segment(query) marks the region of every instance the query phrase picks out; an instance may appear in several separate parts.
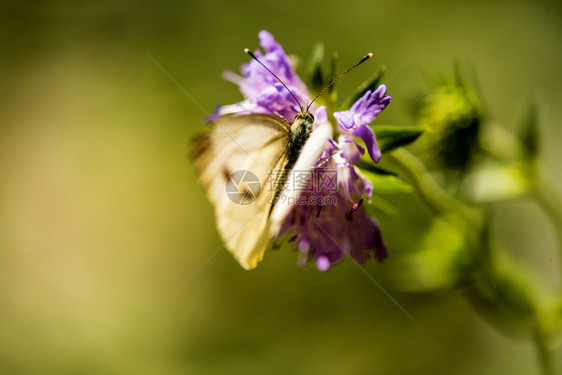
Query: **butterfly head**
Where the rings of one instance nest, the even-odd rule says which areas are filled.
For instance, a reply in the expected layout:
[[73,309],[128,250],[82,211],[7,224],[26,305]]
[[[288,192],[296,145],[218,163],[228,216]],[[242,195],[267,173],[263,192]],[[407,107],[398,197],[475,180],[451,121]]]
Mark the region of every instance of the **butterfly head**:
[[304,143],[309,137],[312,130],[312,125],[314,121],[314,116],[310,112],[306,111],[301,111],[296,115],[293,123],[291,126],[291,140],[293,144],[298,144],[301,148],[304,144]]
[[301,122],[308,123],[312,124],[314,121],[314,116],[309,112],[305,110],[303,110],[296,115],[293,123],[297,123]]

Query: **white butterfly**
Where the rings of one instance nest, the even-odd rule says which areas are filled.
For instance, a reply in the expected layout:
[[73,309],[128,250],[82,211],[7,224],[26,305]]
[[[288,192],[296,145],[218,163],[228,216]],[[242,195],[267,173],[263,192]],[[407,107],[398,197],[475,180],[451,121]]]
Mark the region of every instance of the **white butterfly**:
[[[215,127],[211,132],[197,137],[192,143],[195,167],[211,201],[214,205],[218,231],[226,247],[243,267],[247,269],[255,268],[263,256],[269,240],[278,230],[291,207],[287,205],[288,199],[275,203],[275,198],[281,196],[294,196],[298,192],[282,190],[284,186],[294,186],[292,180],[294,176],[290,171],[311,169],[316,161],[320,158],[324,146],[331,136],[332,130],[331,125],[326,122],[321,123],[312,131],[313,116],[307,111],[303,111],[297,115],[292,125],[282,118],[267,114],[250,114],[219,119]],[[273,182],[269,180],[272,171],[284,171],[287,175],[279,174]],[[254,177],[259,181],[259,187],[252,186],[252,180],[244,177]],[[239,193],[227,191],[235,183]],[[234,174],[238,171],[248,171],[252,173],[238,173],[238,182]],[[281,181],[286,177],[288,181]]]
[[[278,79],[291,94],[301,109],[292,124],[280,117],[269,114],[251,114],[218,118],[211,132],[196,137],[190,145],[196,169],[211,201],[214,205],[218,231],[226,247],[243,267],[247,269],[255,268],[262,259],[267,245],[271,237],[277,233],[291,207],[286,203],[294,200],[299,191],[287,191],[286,187],[295,186],[295,174],[290,172],[296,170],[301,171],[311,169],[319,159],[325,146],[332,134],[332,126],[327,122],[320,122],[313,131],[314,116],[309,112],[310,104],[304,109],[291,91],[275,74],[259,61],[251,51],[244,50],[253,58]],[[330,83],[311,103],[336,81],[352,69],[373,56],[369,54],[358,63]],[[272,182],[270,179],[272,171],[282,171]],[[282,203],[278,197],[285,197]]]

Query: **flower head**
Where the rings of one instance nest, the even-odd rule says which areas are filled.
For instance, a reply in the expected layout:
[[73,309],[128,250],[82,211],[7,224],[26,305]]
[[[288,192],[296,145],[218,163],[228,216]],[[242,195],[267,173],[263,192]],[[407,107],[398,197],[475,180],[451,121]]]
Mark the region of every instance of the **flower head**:
[[[312,188],[299,192],[299,201],[291,206],[276,232],[272,234],[275,239],[289,236],[301,254],[299,263],[303,265],[312,260],[320,271],[327,271],[331,265],[349,256],[362,265],[371,255],[378,263],[385,259],[387,254],[379,225],[375,219],[369,216],[363,204],[364,200],[370,200],[373,190],[371,182],[363,176],[355,164],[365,152],[365,148],[358,144],[355,137],[362,138],[371,157],[376,162],[382,157],[374,133],[369,125],[375,118],[391,102],[391,97],[386,96],[386,86],[381,85],[374,92],[368,91],[348,110],[334,113],[340,133],[336,141],[331,137],[324,145],[321,159],[312,165],[307,178]],[[266,113],[280,116],[291,122],[300,109],[293,97],[274,76],[256,61],[252,60],[241,67],[242,77],[230,72],[225,72],[225,78],[237,84],[245,99],[240,103],[219,107],[214,117],[229,114]],[[291,60],[269,32],[262,30],[259,34],[260,44],[266,53],[255,52],[262,63],[266,66],[285,83],[301,103],[306,103],[311,97],[307,88],[295,72]],[[317,126],[329,122],[326,107],[313,107],[315,121],[312,127],[312,137]]]
[[428,162],[436,167],[460,171],[466,171],[474,152],[482,117],[481,103],[472,89],[460,78],[450,79],[445,78],[430,94],[423,98],[420,110],[420,124],[426,129],[418,144],[422,153],[426,158]]

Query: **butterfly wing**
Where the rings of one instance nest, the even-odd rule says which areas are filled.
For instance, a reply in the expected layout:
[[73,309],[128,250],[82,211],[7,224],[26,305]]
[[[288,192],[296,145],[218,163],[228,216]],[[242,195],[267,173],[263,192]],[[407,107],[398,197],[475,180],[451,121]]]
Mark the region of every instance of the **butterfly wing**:
[[262,258],[269,239],[268,215],[270,210],[270,202],[275,190],[274,179],[270,179],[271,170],[281,170],[286,162],[286,152],[290,138],[290,124],[279,117],[266,114],[250,114],[234,117],[220,118],[215,122],[216,126],[212,131],[195,138],[191,144],[191,151],[197,171],[211,201],[214,205],[218,231],[226,247],[243,267],[247,269],[255,268]]

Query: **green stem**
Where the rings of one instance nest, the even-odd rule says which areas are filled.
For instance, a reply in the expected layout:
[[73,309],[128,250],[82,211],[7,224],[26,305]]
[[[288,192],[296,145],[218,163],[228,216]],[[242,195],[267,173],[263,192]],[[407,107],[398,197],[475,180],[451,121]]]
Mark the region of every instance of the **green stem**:
[[548,347],[544,335],[539,328],[537,328],[534,339],[537,350],[538,358],[540,365],[541,369],[541,373],[545,375],[554,375],[553,363],[550,349]]
[[[493,287],[493,283],[496,278],[494,269],[489,269],[491,255],[489,226],[484,223],[486,215],[478,215],[476,210],[472,209],[445,192],[438,184],[419,159],[404,149],[399,149],[385,155],[383,166],[387,164],[400,174],[412,185],[423,202],[434,214],[443,216],[453,214],[460,216],[474,229],[474,234],[481,242],[476,247],[481,257],[477,266],[486,276],[483,281]],[[551,179],[544,171],[537,169],[535,196],[538,202],[555,224],[562,250],[562,203]],[[554,375],[552,354],[546,342],[546,338],[543,331],[537,326],[534,335],[534,339],[542,374],[547,375]]]
[[554,225],[558,241],[558,247],[560,254],[560,262],[562,267],[562,200],[560,192],[559,192],[553,179],[544,168],[537,165],[536,168],[536,177],[533,192],[533,196],[538,204],[550,218]]
[[452,213],[460,215],[469,223],[477,227],[477,217],[474,211],[451,196],[441,188],[421,161],[412,154],[404,149],[400,148],[384,156],[381,164],[390,164],[413,186],[423,203],[436,215],[444,215]]
[[[530,173],[529,180],[533,181],[532,195],[536,202],[544,211],[549,217],[554,224],[558,242],[560,254],[559,259],[562,268],[562,196],[553,179],[545,169],[539,164],[537,160],[532,160],[529,168]],[[489,139],[497,140],[494,143],[484,142],[481,145],[486,153],[496,159],[501,160],[519,155],[527,155],[524,147],[519,140],[510,132],[498,126],[491,125],[486,128],[488,133],[485,137]]]

